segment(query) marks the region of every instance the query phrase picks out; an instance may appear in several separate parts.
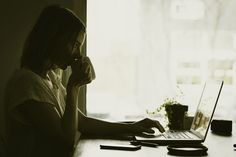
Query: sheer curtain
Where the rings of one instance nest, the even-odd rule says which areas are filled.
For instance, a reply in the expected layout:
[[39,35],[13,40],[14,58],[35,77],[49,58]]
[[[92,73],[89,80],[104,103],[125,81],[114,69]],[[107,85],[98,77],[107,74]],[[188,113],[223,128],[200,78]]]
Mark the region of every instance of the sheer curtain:
[[232,0],[87,0],[87,53],[94,65],[97,77],[95,81],[88,85],[87,94],[87,110],[89,115],[111,120],[132,119],[147,116],[147,111],[153,111],[168,97],[176,97],[180,102],[189,106],[189,113],[195,111],[203,84],[207,80],[217,80],[221,79],[225,80],[225,84],[216,112],[216,116],[231,118],[236,118],[234,111],[236,110],[235,100],[236,84],[236,65],[236,38],[235,34],[236,26],[236,1]]

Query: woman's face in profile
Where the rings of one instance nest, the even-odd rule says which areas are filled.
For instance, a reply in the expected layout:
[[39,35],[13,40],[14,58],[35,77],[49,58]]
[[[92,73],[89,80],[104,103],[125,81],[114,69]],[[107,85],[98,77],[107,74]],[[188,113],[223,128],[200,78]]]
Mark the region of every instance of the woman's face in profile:
[[82,30],[78,35],[75,41],[72,46],[73,46],[72,49],[72,53],[73,61],[75,58],[79,58],[83,56],[82,53],[82,47],[84,43],[85,39],[85,34]]
[[[57,65],[60,69],[65,70],[67,67],[68,65],[69,67],[76,58],[78,59],[82,57],[81,51],[85,40],[85,33],[82,31],[81,31],[76,38],[75,41],[69,42],[67,46],[66,45],[67,49],[67,50],[59,52],[58,56],[59,54],[60,56]],[[63,55],[60,55],[61,54]]]

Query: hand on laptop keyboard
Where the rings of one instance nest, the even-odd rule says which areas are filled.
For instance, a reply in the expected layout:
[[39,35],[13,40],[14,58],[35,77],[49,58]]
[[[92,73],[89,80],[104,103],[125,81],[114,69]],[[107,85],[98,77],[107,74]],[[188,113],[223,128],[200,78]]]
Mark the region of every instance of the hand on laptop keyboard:
[[161,136],[166,132],[162,133],[156,128],[152,128],[153,131],[154,129],[154,133],[150,133],[144,132],[140,135],[143,137],[150,138],[152,138]]
[[152,135],[150,134],[155,134],[154,128],[155,129],[159,130],[159,132],[164,132],[165,130],[161,124],[156,120],[148,119],[150,118],[145,118],[145,119],[138,121],[132,124],[131,125],[130,130],[132,130],[132,132],[136,134],[140,134],[144,133],[148,135],[148,134]]

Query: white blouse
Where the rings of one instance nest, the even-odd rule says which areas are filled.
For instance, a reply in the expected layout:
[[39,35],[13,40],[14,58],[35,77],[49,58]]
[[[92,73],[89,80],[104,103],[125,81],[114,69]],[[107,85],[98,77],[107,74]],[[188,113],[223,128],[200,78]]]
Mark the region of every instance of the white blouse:
[[[30,120],[26,119],[16,107],[20,105],[24,102],[28,100],[34,100],[40,102],[45,102],[50,105],[52,105],[60,118],[63,116],[65,108],[65,103],[66,91],[62,84],[60,79],[54,71],[50,71],[48,75],[48,79],[44,79],[38,75],[27,69],[22,68],[17,70],[16,70],[8,82],[5,92],[5,104],[6,124],[7,144],[11,149],[14,156],[27,157],[36,156],[35,151],[41,152],[38,154],[40,157],[40,153],[45,156],[43,148],[40,148],[40,150],[35,150],[39,147],[44,147],[46,142],[39,135],[31,125]],[[45,149],[47,149],[51,146],[45,146]]]

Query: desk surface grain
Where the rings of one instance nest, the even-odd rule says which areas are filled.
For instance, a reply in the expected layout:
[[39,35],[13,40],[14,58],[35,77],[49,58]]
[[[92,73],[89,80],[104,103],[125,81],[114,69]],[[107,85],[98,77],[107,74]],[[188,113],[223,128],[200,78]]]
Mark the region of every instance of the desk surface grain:
[[[109,150],[106,150],[100,149],[100,144],[108,144],[112,143],[117,144],[129,144],[129,141],[118,140],[104,139],[81,139],[78,144],[75,150],[73,157],[94,157],[92,156],[101,157],[154,157],[164,157],[171,156],[173,155],[168,155],[168,151],[166,147],[167,146],[160,146],[156,148],[146,147],[143,146],[140,150],[134,151]],[[234,129],[236,129],[235,125],[236,125],[235,123],[233,123],[234,127],[233,128],[232,136],[221,136],[213,134],[209,129],[209,131],[206,140],[203,144],[208,147],[208,157],[235,157],[236,155],[236,149],[234,149],[233,144],[236,143],[236,133]]]

